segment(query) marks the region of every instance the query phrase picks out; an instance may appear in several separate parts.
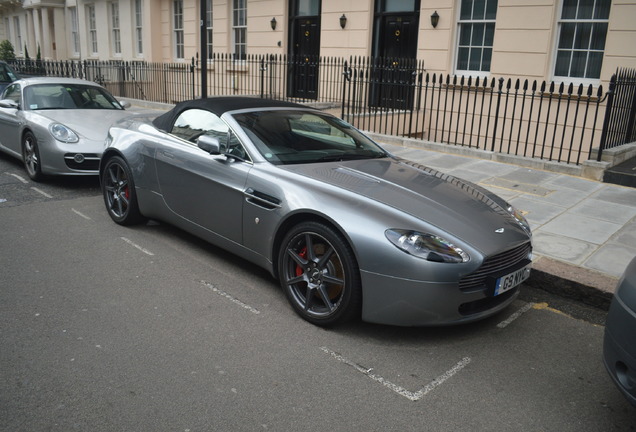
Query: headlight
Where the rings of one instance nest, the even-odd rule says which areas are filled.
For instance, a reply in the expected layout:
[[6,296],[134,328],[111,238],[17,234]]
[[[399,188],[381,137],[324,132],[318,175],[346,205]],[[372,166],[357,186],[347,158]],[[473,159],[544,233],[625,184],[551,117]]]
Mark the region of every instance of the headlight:
[[53,137],[57,140],[66,143],[74,143],[79,141],[79,136],[69,128],[59,123],[54,123],[49,126],[49,130]]
[[409,254],[429,261],[449,263],[460,263],[467,262],[471,259],[463,250],[455,246],[451,243],[435,235],[426,233],[422,233],[414,231],[397,229],[390,229],[384,232],[388,240],[401,250]]
[[514,207],[509,205],[507,208],[507,210],[517,221],[528,234],[531,235],[531,229],[529,224],[522,212]]

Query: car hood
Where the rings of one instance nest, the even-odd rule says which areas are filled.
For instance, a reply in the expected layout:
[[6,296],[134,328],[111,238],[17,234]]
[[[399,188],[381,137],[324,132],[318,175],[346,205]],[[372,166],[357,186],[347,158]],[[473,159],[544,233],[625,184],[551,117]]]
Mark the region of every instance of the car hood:
[[[306,177],[330,184],[384,204],[409,214],[456,236],[474,247],[487,253],[491,249],[499,251],[502,243],[517,244],[528,240],[529,235],[505,208],[506,202],[483,188],[457,178],[409,161],[396,158],[385,158],[322,164],[288,165],[283,168]],[[401,229],[413,229],[414,227],[395,226]]]
[[109,129],[112,124],[126,117],[133,115],[133,113],[124,110],[94,109],[66,109],[62,110],[43,110],[36,112],[40,115],[54,122],[59,122],[70,128],[84,138],[90,140],[101,141],[105,140]]

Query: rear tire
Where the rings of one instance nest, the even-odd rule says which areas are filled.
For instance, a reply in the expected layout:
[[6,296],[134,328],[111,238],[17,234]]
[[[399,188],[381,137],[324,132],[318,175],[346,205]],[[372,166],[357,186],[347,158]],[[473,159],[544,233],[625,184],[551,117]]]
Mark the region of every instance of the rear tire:
[[145,219],[139,210],[133,178],[131,171],[125,160],[118,156],[108,159],[102,172],[100,180],[105,204],[108,213],[112,220],[121,225],[132,225],[140,223]]
[[283,239],[279,253],[278,264],[278,272],[281,285],[292,307],[305,320],[319,326],[330,326],[342,323],[360,316],[362,298],[359,268],[351,247],[339,233],[327,225],[316,222],[304,222],[292,228]]
[[32,132],[28,131],[24,135],[22,141],[22,152],[23,160],[28,176],[34,181],[38,182],[44,179],[41,168],[41,160],[36,137]]

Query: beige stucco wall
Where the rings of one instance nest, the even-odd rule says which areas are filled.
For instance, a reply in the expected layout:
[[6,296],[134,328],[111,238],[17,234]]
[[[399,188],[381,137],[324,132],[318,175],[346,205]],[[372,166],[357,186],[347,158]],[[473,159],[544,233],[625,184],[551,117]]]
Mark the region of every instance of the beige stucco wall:
[[[90,53],[85,7],[89,0],[54,0],[60,7],[51,8],[51,2],[43,3],[39,0],[25,0],[26,10],[0,0],[0,27],[4,27],[4,17],[9,18],[9,29],[0,28],[4,37],[13,40],[12,28],[14,15],[20,18],[23,44],[27,44],[31,58],[36,55],[38,41],[46,45],[46,58],[65,60],[71,55],[70,26],[68,22],[67,8],[77,3],[82,58],[135,60],[133,0],[120,0],[120,11],[122,55],[117,57],[112,54],[108,0],[90,0],[96,7],[99,50],[95,57]],[[499,0],[490,77],[521,78],[540,81],[552,79],[561,0]],[[371,54],[374,0],[323,0],[321,20],[321,55],[327,57],[367,56]],[[151,62],[188,62],[199,53],[199,0],[184,0],[184,59],[176,60],[173,43],[172,0],[144,0],[144,51],[142,59]],[[455,73],[457,26],[460,0],[421,0],[417,58],[423,60],[429,73]],[[274,54],[285,54],[289,52],[288,8],[289,0],[248,0],[248,18],[247,51],[249,55]],[[636,67],[636,2],[632,0],[613,0],[611,10],[601,81],[606,84],[615,70],[620,67]],[[232,0],[213,0],[213,40],[215,53],[228,54],[232,53]],[[439,25],[433,30],[429,16],[436,11],[440,15]],[[347,18],[346,29],[340,29],[339,20],[343,12]],[[274,16],[278,22],[276,30],[271,29],[270,22]],[[24,49],[15,46],[17,55]],[[46,22],[46,16],[52,16],[50,22]]]

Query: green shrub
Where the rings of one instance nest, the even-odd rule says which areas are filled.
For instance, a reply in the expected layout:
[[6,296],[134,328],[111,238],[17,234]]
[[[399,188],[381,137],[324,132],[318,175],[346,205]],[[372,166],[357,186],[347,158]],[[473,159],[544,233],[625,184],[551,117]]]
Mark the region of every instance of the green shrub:
[[0,60],[7,61],[11,61],[16,59],[13,45],[11,43],[9,40],[4,40],[0,42]]

